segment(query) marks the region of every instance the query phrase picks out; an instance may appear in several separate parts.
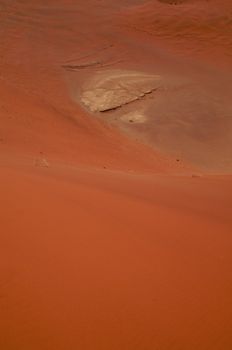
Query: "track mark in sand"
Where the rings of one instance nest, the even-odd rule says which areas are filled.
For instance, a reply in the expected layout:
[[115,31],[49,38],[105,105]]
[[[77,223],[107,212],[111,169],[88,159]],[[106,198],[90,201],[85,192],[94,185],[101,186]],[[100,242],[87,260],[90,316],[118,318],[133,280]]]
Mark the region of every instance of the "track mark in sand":
[[65,64],[64,65],[64,66],[70,64],[72,65],[72,62],[75,62],[88,58],[98,55],[98,54],[108,50],[114,47],[114,44],[109,44],[109,45],[96,49],[94,52],[83,55],[85,56],[76,57],[78,58],[73,58],[69,60],[67,60]]
[[62,66],[61,67],[67,71],[75,72],[79,70],[91,68],[103,68],[113,66],[123,62],[127,59],[123,56],[125,56],[121,51],[119,55],[117,50],[116,52],[115,50],[115,46],[116,45],[112,44],[105,47],[98,49],[94,52],[86,54],[86,55],[69,60],[60,65]]
[[115,65],[120,63],[124,61],[122,60],[118,60],[120,61],[110,62],[104,62],[98,61],[86,63],[81,64],[69,65],[71,64],[63,65],[62,64],[62,68],[66,69],[64,70],[75,72],[82,69],[85,69],[93,67],[97,67],[102,68]]
[[81,97],[82,103],[92,112],[105,112],[119,108],[134,101],[141,99],[147,95],[152,93],[160,87],[161,83],[161,77],[157,75],[153,75],[141,72],[118,70],[109,70],[101,72],[97,72],[95,76],[83,87]]
[[94,61],[96,62],[92,62],[80,64],[71,65],[71,64],[62,65],[63,68],[69,71],[74,71],[80,69],[84,69],[90,67],[94,67],[102,64],[102,62],[98,61]]

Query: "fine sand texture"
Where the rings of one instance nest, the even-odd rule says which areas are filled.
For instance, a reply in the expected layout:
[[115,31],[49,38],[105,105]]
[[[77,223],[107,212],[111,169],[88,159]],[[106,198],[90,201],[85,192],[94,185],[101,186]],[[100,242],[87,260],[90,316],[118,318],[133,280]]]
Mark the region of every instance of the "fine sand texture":
[[232,3],[226,0],[118,0],[62,0],[36,1],[2,0],[0,6],[0,282],[0,350],[217,350],[232,350],[232,106],[231,102],[232,80]]

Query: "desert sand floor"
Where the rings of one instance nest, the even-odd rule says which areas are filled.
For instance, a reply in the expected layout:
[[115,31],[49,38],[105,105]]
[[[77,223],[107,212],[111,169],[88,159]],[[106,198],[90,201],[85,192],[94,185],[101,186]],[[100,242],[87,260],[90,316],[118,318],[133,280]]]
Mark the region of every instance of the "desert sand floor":
[[232,346],[232,120],[231,94],[232,76],[232,6],[230,1],[204,0],[172,1],[112,0],[56,1],[2,0],[0,6],[0,225],[0,350],[64,350],[68,349],[175,350],[230,350]]

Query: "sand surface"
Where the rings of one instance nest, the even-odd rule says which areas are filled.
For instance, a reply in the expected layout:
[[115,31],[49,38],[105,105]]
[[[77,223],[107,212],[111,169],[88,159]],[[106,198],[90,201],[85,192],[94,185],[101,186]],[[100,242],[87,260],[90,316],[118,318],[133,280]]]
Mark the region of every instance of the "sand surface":
[[[94,350],[145,350],[231,350],[232,344],[232,107],[231,101],[232,71],[232,4],[226,0],[147,1],[137,0],[86,0],[12,1],[2,0],[0,6],[0,220],[0,349],[9,350]],[[87,104],[82,99],[86,90],[91,93]],[[90,108],[89,101],[104,107]]]

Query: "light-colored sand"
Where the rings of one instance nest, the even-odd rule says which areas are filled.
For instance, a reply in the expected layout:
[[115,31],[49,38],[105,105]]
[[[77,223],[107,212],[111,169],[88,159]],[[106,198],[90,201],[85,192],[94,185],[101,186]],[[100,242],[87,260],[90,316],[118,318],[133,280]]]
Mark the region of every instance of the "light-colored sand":
[[121,116],[121,120],[124,122],[129,123],[144,123],[146,120],[146,116],[144,112],[135,110],[135,111],[124,114]]
[[[232,252],[232,180],[231,175],[207,175],[202,166],[209,159],[208,166],[216,172],[228,171],[231,154],[230,131],[230,88],[231,65],[226,54],[230,53],[230,35],[223,29],[230,27],[231,2],[190,0],[177,6],[154,0],[142,6],[140,1],[128,0],[42,1],[12,1],[2,0],[1,4],[0,23],[0,96],[0,327],[0,350],[65,350],[69,349],[102,350],[151,350],[230,350],[232,346],[232,279],[231,274]],[[81,106],[81,93],[84,86],[95,79],[97,72],[103,76],[108,71],[146,72],[147,76],[162,75],[162,89],[112,112],[91,114]],[[146,143],[151,136],[153,149],[135,139],[144,134]],[[206,28],[196,26],[200,17],[200,24],[207,22]],[[119,132],[117,126],[122,125],[126,133]],[[71,65],[82,69],[66,69]],[[198,38],[204,38],[201,46]],[[88,62],[100,62],[97,66]]]

